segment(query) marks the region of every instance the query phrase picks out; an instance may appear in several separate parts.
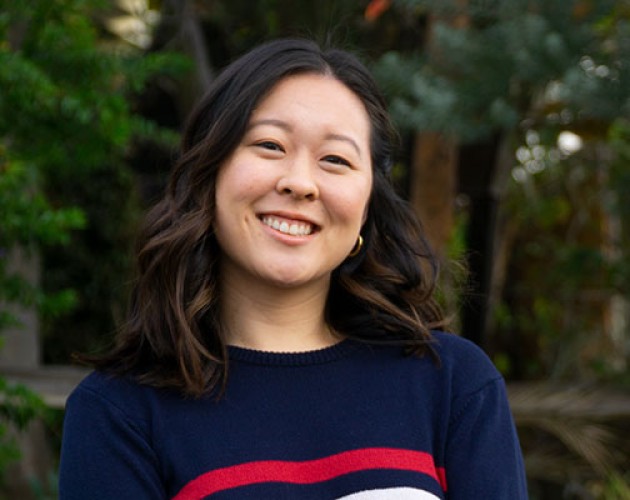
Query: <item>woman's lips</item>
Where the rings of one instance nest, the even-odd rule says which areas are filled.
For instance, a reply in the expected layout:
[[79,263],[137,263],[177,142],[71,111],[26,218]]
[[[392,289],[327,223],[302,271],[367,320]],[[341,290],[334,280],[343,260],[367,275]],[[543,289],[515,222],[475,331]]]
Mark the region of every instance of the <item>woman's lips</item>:
[[308,236],[317,230],[318,226],[315,224],[300,218],[292,218],[271,214],[264,214],[258,217],[265,225],[283,234],[294,236]]

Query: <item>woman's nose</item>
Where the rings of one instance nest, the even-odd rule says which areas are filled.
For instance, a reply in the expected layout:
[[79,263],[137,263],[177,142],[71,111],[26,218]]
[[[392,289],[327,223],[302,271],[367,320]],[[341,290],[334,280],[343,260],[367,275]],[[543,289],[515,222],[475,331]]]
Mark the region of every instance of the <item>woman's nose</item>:
[[277,192],[281,194],[287,194],[297,199],[303,199],[314,200],[319,197],[319,190],[313,174],[314,163],[303,157],[299,157],[293,159],[279,178],[276,187]]

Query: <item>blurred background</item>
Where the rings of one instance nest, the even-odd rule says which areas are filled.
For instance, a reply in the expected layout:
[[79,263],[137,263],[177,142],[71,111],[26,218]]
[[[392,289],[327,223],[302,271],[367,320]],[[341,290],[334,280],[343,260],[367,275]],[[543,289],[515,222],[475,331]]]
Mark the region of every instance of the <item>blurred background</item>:
[[0,0],[0,375],[0,498],[54,499],[63,406],[68,393],[86,372],[72,363],[72,352],[94,352],[107,346],[123,315],[133,264],[131,259],[138,220],[162,191],[185,116],[221,68],[254,45],[277,36],[305,36],[355,51],[372,70],[384,92],[403,138],[394,174],[399,192],[413,204],[442,263],[439,297],[452,320],[452,330],[482,346],[505,377],[526,461],[532,499],[630,499],[630,2],[626,0],[223,0]]

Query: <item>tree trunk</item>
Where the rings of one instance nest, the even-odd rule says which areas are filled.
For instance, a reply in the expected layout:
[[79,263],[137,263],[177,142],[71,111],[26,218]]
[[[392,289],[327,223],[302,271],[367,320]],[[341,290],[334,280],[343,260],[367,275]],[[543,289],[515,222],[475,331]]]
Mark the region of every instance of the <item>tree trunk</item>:
[[487,337],[493,297],[499,290],[493,285],[496,274],[495,259],[497,240],[497,218],[502,194],[505,189],[506,173],[511,165],[508,144],[503,136],[497,135],[483,142],[462,146],[459,152],[459,191],[467,196],[469,200],[468,226],[466,236],[468,282],[462,308],[462,335],[487,349]]
[[456,148],[453,141],[433,132],[417,132],[414,139],[411,173],[410,202],[423,224],[426,235],[433,249],[442,261],[446,258],[447,246],[452,233],[454,224],[454,202],[456,193],[457,175],[456,171],[457,165]]
[[194,63],[192,78],[180,79],[176,95],[182,115],[182,119],[187,116],[194,105],[209,86],[214,77],[214,73],[200,20],[193,4],[190,0],[164,0],[162,7],[162,20],[156,32],[152,50],[169,49],[175,49],[189,56]]

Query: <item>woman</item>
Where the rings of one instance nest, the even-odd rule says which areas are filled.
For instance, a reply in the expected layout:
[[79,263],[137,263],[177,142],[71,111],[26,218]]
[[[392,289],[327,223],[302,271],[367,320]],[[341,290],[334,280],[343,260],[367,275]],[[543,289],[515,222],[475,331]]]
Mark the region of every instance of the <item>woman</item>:
[[96,361],[97,370],[80,384],[68,401],[60,469],[60,499],[282,499],[437,499],[526,499],[522,461],[501,378],[482,351],[462,339],[432,330],[442,327],[442,318],[431,296],[436,267],[408,205],[397,197],[388,180],[395,136],[382,99],[368,72],[353,56],[339,50],[323,51],[310,41],[280,40],[258,47],[229,66],[217,79],[190,119],[166,194],[150,214],[140,242],[138,279],[133,292],[129,317],[111,354]]

